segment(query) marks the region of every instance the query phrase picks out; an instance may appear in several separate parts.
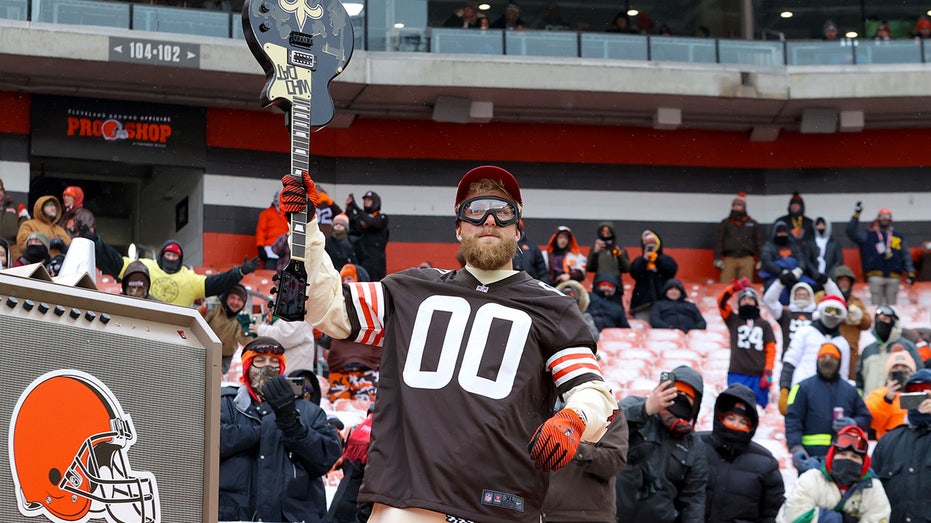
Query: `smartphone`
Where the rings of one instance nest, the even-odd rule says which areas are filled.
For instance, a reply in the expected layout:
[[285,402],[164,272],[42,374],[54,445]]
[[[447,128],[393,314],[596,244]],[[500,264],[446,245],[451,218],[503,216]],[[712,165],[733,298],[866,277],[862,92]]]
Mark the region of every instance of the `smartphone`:
[[891,373],[890,376],[891,379],[897,381],[900,385],[900,386],[904,388],[906,382],[906,378],[905,371],[901,370],[896,370]]
[[675,376],[674,372],[668,371],[663,371],[660,375],[660,383],[671,382],[675,382]]
[[913,409],[917,409],[920,404],[927,399],[931,398],[924,392],[918,392],[914,393],[903,393],[899,395],[900,403],[901,408],[906,410]]
[[289,383],[293,392],[296,397],[302,397],[304,392],[303,388],[304,384],[304,377],[297,377],[295,378],[288,378]]

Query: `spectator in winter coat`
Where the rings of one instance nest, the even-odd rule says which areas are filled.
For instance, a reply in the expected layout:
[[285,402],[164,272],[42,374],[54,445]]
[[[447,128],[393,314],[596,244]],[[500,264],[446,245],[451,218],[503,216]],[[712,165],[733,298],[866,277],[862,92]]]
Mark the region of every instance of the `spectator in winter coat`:
[[770,286],[763,295],[763,302],[772,317],[781,328],[782,338],[781,354],[784,354],[796,332],[802,327],[809,325],[816,307],[813,297],[813,288],[805,282],[798,282],[791,288],[789,305],[784,305],[778,300],[784,289],[782,282],[777,279]]
[[825,290],[817,292],[815,296],[815,302],[819,304],[825,295],[834,295],[843,297],[847,304],[848,313],[839,327],[840,334],[844,337],[851,349],[850,354],[851,360],[848,378],[855,379],[855,375],[860,356],[859,357],[860,338],[861,332],[869,330],[872,325],[872,317],[868,314],[864,302],[852,293],[855,277],[851,269],[843,264],[835,268],[832,278],[825,283]]
[[303,399],[297,399],[284,375],[286,367],[284,348],[272,338],[260,337],[247,344],[242,350],[243,386],[224,388],[221,394],[219,496],[219,521],[302,521],[306,523],[321,523],[326,512],[326,494],[321,478],[341,455],[341,441],[336,429],[328,424],[326,413],[316,405]]
[[852,522],[869,523],[887,523],[890,516],[890,500],[882,483],[871,470],[871,461],[868,455],[868,444],[865,433],[859,427],[851,426],[843,429],[835,436],[823,462],[818,467],[807,470],[801,474],[777,517],[777,523],[797,523],[801,522],[842,523]]
[[746,193],[739,193],[732,202],[730,215],[721,222],[717,229],[714,246],[714,266],[721,271],[719,283],[727,283],[745,278],[752,281],[756,266],[755,258],[761,253],[763,235],[762,228],[757,221],[747,215]]
[[[840,367],[841,352],[833,343],[824,343],[818,353],[816,375],[806,379],[794,386],[790,391],[785,422],[786,443],[794,459],[804,460],[812,456],[824,456],[830,447],[832,435],[846,427],[855,425],[865,431],[869,429],[872,417],[864,402],[853,385],[841,378]],[[844,409],[842,416],[836,416],[834,408]]]
[[709,466],[705,512],[706,523],[729,523],[742,521],[764,523],[774,523],[776,514],[784,501],[784,484],[778,462],[769,450],[751,440],[756,432],[759,422],[759,416],[755,404],[755,393],[742,384],[733,384],[718,396],[714,408],[713,431],[700,433],[704,444]]
[[630,326],[625,313],[621,296],[617,292],[620,283],[617,277],[607,274],[597,276],[593,284],[593,290],[589,293],[590,303],[588,309],[599,331],[605,328],[629,328]]
[[[874,450],[873,459],[873,468],[881,481],[892,507],[890,523],[900,523],[926,521],[931,517],[931,498],[927,495],[931,487],[931,469],[928,465],[928,460],[931,455],[931,395],[916,408],[908,410],[907,419],[908,423],[889,432],[880,439]],[[921,369],[910,377],[906,383],[905,391],[910,393],[921,392],[927,394],[931,387],[931,369]]]
[[[575,299],[584,318],[589,327],[596,342],[600,339],[600,330],[597,326],[592,315],[588,311],[591,301],[590,295],[581,283],[574,280],[568,280],[557,285],[556,289],[569,296]],[[626,323],[626,316],[624,320]]]
[[663,291],[662,299],[654,304],[650,317],[650,325],[654,328],[678,329],[686,333],[695,329],[704,330],[707,325],[698,308],[694,303],[686,300],[687,294],[684,287],[678,279],[669,279],[666,284]]
[[26,240],[26,244],[21,256],[13,260],[11,266],[16,267],[38,263],[46,264],[50,262],[49,251],[49,238],[41,232],[36,231],[29,234]]
[[571,279],[578,281],[583,281],[585,277],[586,259],[582,254],[575,237],[570,228],[565,226],[559,226],[547,242],[546,253],[547,263],[549,270],[548,284],[555,286],[564,281]]
[[[740,383],[754,391],[757,404],[765,408],[769,401],[769,392],[773,379],[773,368],[775,360],[775,338],[771,325],[760,317],[759,296],[748,280],[736,281],[724,289],[718,299],[719,310],[730,335],[731,354],[727,380],[729,384]],[[730,307],[729,300],[737,291],[737,313]]]
[[331,260],[335,269],[340,271],[344,265],[348,264],[359,265],[360,259],[355,245],[350,241],[349,234],[349,229],[350,223],[346,214],[339,214],[332,219],[332,229],[330,235],[326,238],[325,249]]
[[839,243],[832,235],[832,228],[830,220],[823,216],[818,216],[814,222],[814,240],[810,246],[812,267],[817,275],[816,280],[821,286],[831,276],[836,268],[843,264],[843,254]]
[[616,477],[626,465],[628,450],[628,427],[623,411],[619,410],[603,437],[596,443],[581,442],[574,457],[567,466],[551,474],[549,487],[543,506],[546,523],[613,523],[617,522],[616,505]]
[[280,208],[279,195],[281,191],[275,191],[271,205],[259,214],[255,234],[258,256],[263,262],[263,269],[276,270],[279,256],[272,248],[277,238],[289,232],[289,221]]
[[780,391],[779,407],[781,412],[785,412],[790,389],[805,379],[815,375],[817,370],[817,361],[819,352],[824,344],[829,342],[840,351],[840,367],[842,376],[849,376],[850,348],[845,339],[840,335],[839,326],[846,316],[846,304],[840,297],[831,295],[824,298],[818,305],[811,324],[797,330],[787,350],[783,355],[783,367],[779,381]]
[[678,269],[678,264],[672,257],[664,254],[661,239],[656,233],[648,229],[641,234],[642,255],[631,261],[631,275],[636,282],[632,294],[630,304],[631,316],[649,322],[651,307],[663,296],[663,290],[667,281],[675,277]]
[[39,232],[45,235],[49,240],[49,256],[53,257],[66,250],[66,246],[70,244],[71,238],[65,229],[59,225],[62,214],[62,208],[56,196],[43,196],[38,198],[34,206],[34,218],[20,223],[16,238],[16,245],[13,246],[14,258],[18,258],[25,248],[27,238],[34,232]]
[[[0,179],[0,239],[4,239],[10,247],[16,243],[18,229],[21,223],[30,218],[24,204],[16,204],[6,192],[2,179]],[[14,258],[12,251],[8,256],[8,261]]]
[[669,380],[662,383],[647,397],[627,396],[619,403],[627,420],[629,436],[628,465],[617,477],[617,513],[622,521],[661,523],[703,523],[705,519],[705,501],[708,476],[708,463],[702,440],[693,430],[700,408],[704,385],[699,373],[688,366],[679,366],[669,373]]
[[861,260],[864,276],[869,284],[872,305],[896,305],[900,279],[904,276],[909,284],[914,283],[915,273],[910,251],[904,237],[894,230],[891,210],[884,208],[879,210],[876,218],[866,231],[859,230],[859,219],[862,208],[861,202],[857,202],[853,215],[847,225],[846,230],[848,238],[859,246]]
[[778,218],[774,222],[774,230],[776,222],[784,222],[788,227],[788,231],[792,237],[794,242],[797,242],[802,248],[803,252],[807,252],[815,238],[814,222],[805,215],[805,207],[804,200],[798,192],[794,192],[790,199],[787,209],[788,214]]
[[537,245],[527,239],[526,232],[523,220],[520,220],[520,238],[518,241],[518,249],[512,261],[514,270],[522,270],[528,273],[531,277],[544,282],[548,281],[548,271],[545,257]]
[[358,237],[359,247],[363,254],[361,264],[367,271],[372,281],[379,281],[386,276],[386,247],[389,240],[388,216],[381,212],[381,200],[379,195],[371,190],[363,194],[363,208],[359,208],[352,194],[346,199],[346,213],[350,221],[350,236]]
[[136,260],[129,264],[124,272],[121,284],[122,290],[121,294],[128,296],[155,301],[160,301],[150,294],[151,280],[148,269],[142,262]]
[[863,349],[856,371],[856,383],[861,392],[865,396],[886,383],[886,374],[885,364],[889,354],[898,350],[904,350],[908,352],[914,362],[918,362],[922,360],[914,344],[902,336],[902,330],[897,312],[892,306],[884,305],[876,309],[872,333],[875,340]]
[[[613,222],[601,222],[598,226],[596,239],[590,251],[586,265],[586,271],[592,273],[597,277],[602,274],[613,274],[620,282],[622,274],[630,272],[630,261],[627,251],[619,244]],[[623,295],[623,286],[617,290],[619,295]]]
[[235,284],[225,293],[219,296],[219,302],[206,301],[198,310],[222,343],[222,374],[227,374],[234,354],[238,350],[239,346],[247,344],[252,338],[246,333],[238,319],[238,315],[243,309],[249,298],[248,291],[241,284]]
[[788,290],[799,281],[803,281],[814,288],[816,284],[813,269],[810,265],[809,251],[792,235],[786,222],[778,221],[773,225],[773,233],[770,239],[763,245],[761,253],[761,268],[759,275],[764,283],[764,293],[777,278],[782,282],[785,288],[778,301],[784,305],[788,305],[789,301]]
[[872,415],[871,429],[875,434],[874,439],[879,439],[889,431],[906,422],[906,410],[901,407],[899,399],[900,393],[904,392],[907,381],[916,371],[916,363],[906,350],[890,353],[886,362],[886,385],[874,390],[866,396],[865,402]]
[[85,230],[96,231],[96,223],[94,214],[84,206],[84,192],[80,187],[74,186],[69,186],[64,189],[62,197],[62,202],[64,206],[64,212],[59,222],[71,238],[77,237]]

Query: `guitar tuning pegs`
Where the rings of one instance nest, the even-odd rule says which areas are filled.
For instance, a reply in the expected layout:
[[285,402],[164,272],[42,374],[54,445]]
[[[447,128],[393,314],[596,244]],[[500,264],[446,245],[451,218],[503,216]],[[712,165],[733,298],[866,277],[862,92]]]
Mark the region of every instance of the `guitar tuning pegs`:
[[259,25],[259,28],[260,32],[268,32],[271,28],[270,24],[264,22]]
[[276,287],[272,287],[271,289],[270,287],[270,293],[272,294],[276,294],[278,290]]
[[274,310],[275,306],[275,301],[273,300],[269,300],[268,305],[268,306],[270,310]]
[[264,1],[260,3],[259,9],[261,13],[268,13],[271,9],[271,3],[267,1]]
[[273,274],[271,278],[273,282],[277,282],[279,279],[279,275],[277,272]]

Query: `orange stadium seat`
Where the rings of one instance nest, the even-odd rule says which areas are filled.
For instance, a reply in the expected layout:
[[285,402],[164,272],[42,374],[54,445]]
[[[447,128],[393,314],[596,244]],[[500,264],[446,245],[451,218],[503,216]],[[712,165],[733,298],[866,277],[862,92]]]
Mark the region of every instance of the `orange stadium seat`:
[[646,342],[663,341],[673,341],[681,344],[685,344],[686,338],[685,333],[678,329],[652,328],[644,333]]
[[600,340],[611,341],[626,341],[631,343],[635,346],[641,346],[643,339],[643,331],[638,329],[630,328],[605,328],[600,331]]

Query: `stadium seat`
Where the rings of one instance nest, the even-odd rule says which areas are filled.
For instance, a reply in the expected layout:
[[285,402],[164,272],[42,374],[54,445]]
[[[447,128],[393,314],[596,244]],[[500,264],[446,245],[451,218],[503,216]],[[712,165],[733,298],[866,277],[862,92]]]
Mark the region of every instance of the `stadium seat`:
[[643,339],[643,331],[638,329],[630,328],[605,328],[600,331],[600,337],[599,341],[626,341],[631,343],[635,346],[641,346]]
[[663,341],[673,341],[684,345],[686,338],[685,333],[678,329],[652,328],[644,332],[644,337],[646,342]]

